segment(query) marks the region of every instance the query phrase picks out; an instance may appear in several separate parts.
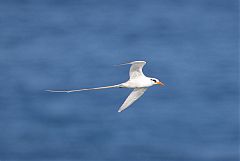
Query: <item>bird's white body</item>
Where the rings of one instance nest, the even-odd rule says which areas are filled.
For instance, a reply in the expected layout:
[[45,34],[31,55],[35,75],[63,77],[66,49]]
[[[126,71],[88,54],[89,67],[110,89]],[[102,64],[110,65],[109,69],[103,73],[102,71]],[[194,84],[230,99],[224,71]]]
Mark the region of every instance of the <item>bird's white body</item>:
[[154,85],[151,80],[147,77],[145,76],[141,76],[143,77],[140,77],[136,79],[130,79],[126,82],[121,84],[123,87],[128,88],[146,88],[150,87]]
[[127,98],[119,109],[118,112],[121,112],[131,105],[134,102],[143,95],[147,88],[157,84],[161,85],[165,85],[158,80],[159,79],[147,77],[143,74],[142,70],[143,66],[147,63],[144,61],[135,61],[133,62],[122,64],[120,65],[124,65],[131,64],[129,75],[130,77],[128,81],[120,84],[109,86],[93,88],[82,89],[74,90],[61,90],[63,91],[55,90],[48,90],[46,91],[53,92],[64,92],[68,93],[75,92],[90,90],[95,90],[111,88],[132,88],[134,89]]

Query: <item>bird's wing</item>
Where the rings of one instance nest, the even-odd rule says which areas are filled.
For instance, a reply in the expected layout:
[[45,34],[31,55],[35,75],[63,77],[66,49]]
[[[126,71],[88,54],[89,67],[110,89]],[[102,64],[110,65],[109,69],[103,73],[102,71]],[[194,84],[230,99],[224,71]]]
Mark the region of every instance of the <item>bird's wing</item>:
[[133,61],[133,62],[122,64],[119,65],[124,65],[131,64],[130,70],[129,73],[130,79],[134,79],[140,77],[140,76],[144,76],[144,75],[142,71],[143,66],[147,63],[144,61]]
[[133,79],[141,76],[145,76],[144,75],[142,71],[143,66],[147,63],[144,61],[135,61],[131,63],[133,65],[131,65],[129,73],[130,79]]
[[45,91],[52,92],[65,92],[66,93],[77,92],[91,90],[100,90],[101,89],[114,88],[122,86],[120,84],[118,85],[106,86],[102,87],[92,88],[81,89],[71,90],[47,90]]
[[130,94],[119,109],[118,112],[121,112],[131,105],[133,103],[142,96],[147,89],[148,88],[135,88]]

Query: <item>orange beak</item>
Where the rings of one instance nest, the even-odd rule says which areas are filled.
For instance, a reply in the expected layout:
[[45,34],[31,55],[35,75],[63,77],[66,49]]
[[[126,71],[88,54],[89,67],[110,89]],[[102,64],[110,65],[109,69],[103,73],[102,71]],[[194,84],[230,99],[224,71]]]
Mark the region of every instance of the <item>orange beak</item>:
[[156,82],[156,84],[158,84],[162,86],[163,86],[165,85],[161,82]]

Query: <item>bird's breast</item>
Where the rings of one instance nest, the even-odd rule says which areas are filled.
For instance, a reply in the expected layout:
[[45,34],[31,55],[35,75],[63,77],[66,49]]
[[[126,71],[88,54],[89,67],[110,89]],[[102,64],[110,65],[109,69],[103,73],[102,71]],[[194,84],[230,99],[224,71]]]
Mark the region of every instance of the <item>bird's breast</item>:
[[151,80],[150,82],[148,79],[132,79],[122,84],[127,88],[141,88],[148,87],[152,86]]

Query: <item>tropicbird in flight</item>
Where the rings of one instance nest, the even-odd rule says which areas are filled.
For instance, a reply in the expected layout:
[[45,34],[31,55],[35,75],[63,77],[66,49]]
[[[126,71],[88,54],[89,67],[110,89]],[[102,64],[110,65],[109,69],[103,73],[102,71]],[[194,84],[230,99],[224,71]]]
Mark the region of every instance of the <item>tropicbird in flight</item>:
[[128,107],[143,95],[146,90],[150,87],[154,85],[159,85],[164,86],[164,84],[157,79],[155,78],[146,77],[143,73],[142,71],[143,67],[146,63],[145,61],[133,61],[133,62],[122,64],[119,65],[126,65],[130,64],[131,65],[130,69],[129,74],[130,77],[128,81],[120,84],[109,86],[99,87],[95,88],[91,88],[72,90],[47,90],[45,91],[54,92],[65,92],[67,93],[84,91],[91,90],[95,90],[111,88],[133,88],[133,90],[121,106],[118,111],[118,112],[122,112],[124,110]]

